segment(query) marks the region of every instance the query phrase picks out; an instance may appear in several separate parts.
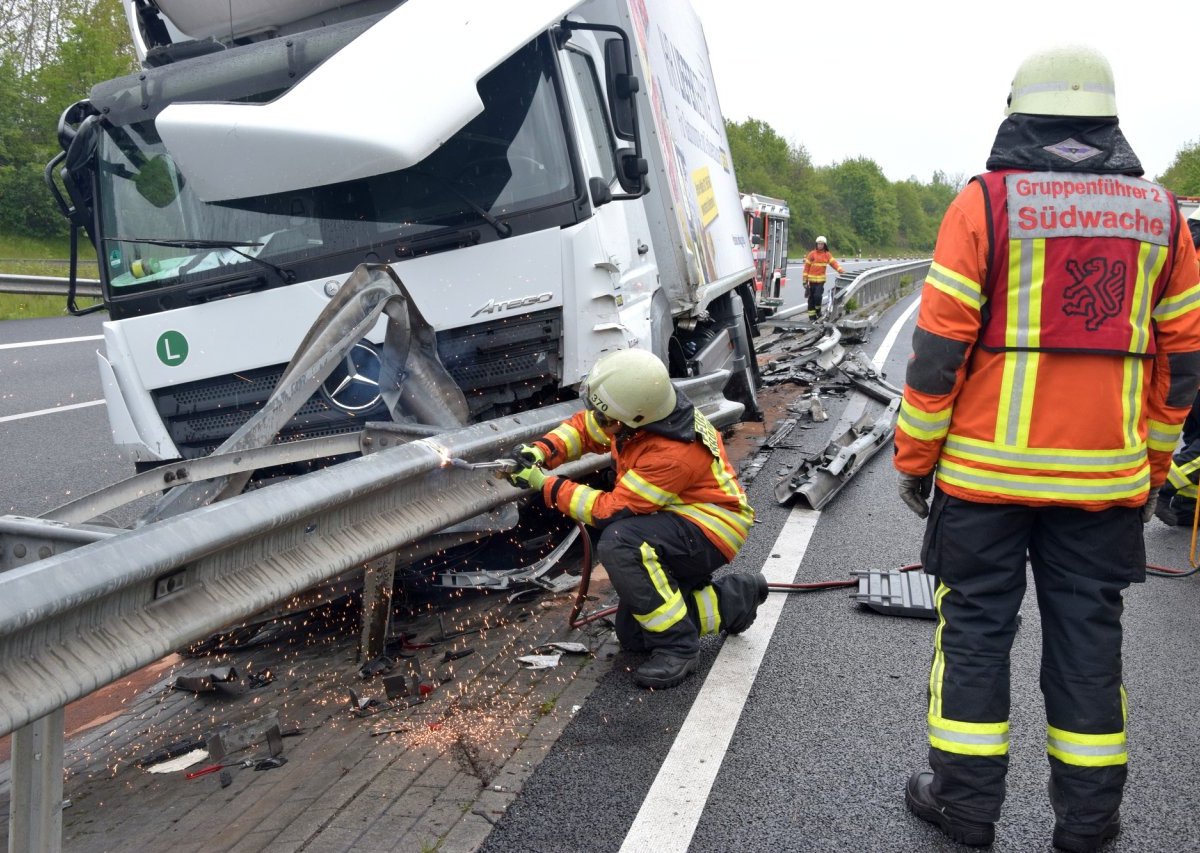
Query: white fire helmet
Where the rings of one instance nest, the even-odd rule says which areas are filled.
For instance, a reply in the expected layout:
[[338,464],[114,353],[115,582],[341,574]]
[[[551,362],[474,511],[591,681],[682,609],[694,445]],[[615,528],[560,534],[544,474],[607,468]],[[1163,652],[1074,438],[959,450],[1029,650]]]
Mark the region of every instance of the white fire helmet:
[[1072,45],[1050,48],[1034,53],[1022,62],[1012,81],[1006,115],[1017,113],[1039,115],[1097,117],[1117,117],[1114,79],[1110,64],[1102,54],[1091,47]]

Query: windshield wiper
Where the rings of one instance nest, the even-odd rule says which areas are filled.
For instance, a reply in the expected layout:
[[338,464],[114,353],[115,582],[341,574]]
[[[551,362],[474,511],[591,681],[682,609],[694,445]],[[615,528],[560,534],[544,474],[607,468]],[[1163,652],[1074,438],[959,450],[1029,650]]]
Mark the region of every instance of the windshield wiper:
[[201,250],[229,250],[251,261],[262,265],[274,271],[287,284],[296,282],[296,275],[293,270],[280,267],[265,260],[241,251],[239,247],[262,247],[265,243],[253,241],[233,241],[193,239],[112,237],[114,238],[104,238],[104,242],[126,242],[177,248]]
[[425,172],[413,172],[411,173],[431,180],[448,191],[464,203],[483,220],[495,229],[499,236],[508,238],[512,233],[512,227],[508,224],[501,221],[459,189],[448,178]]

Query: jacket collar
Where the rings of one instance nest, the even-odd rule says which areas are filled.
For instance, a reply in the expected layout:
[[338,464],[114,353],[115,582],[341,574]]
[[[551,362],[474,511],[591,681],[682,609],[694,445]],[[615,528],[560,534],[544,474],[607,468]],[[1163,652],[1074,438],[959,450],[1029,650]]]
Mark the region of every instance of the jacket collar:
[[1092,173],[1111,173],[1140,176],[1144,173],[1141,163],[1122,133],[1116,118],[1085,118],[1012,114],[1000,125],[986,166],[988,170],[1015,169],[1038,171],[1072,171]]

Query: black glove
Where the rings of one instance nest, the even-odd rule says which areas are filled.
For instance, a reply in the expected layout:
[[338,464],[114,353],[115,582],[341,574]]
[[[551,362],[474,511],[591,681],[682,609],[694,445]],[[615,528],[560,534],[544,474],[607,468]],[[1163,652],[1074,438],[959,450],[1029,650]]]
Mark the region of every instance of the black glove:
[[932,490],[933,480],[933,472],[925,475],[914,475],[899,473],[899,493],[901,498],[908,507],[923,520],[929,515],[928,499]]
[[1151,487],[1148,492],[1147,499],[1141,510],[1141,517],[1144,524],[1148,524],[1154,516],[1155,511],[1160,489],[1157,487]]

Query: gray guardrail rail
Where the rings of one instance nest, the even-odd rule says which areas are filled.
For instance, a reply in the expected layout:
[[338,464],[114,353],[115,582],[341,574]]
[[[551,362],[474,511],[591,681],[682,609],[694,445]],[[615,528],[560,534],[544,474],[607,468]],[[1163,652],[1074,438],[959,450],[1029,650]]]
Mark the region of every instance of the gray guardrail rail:
[[[31,295],[50,295],[66,297],[69,290],[69,279],[60,277],[0,274],[0,293]],[[77,297],[98,298],[102,295],[99,279],[77,279],[76,293]]]

